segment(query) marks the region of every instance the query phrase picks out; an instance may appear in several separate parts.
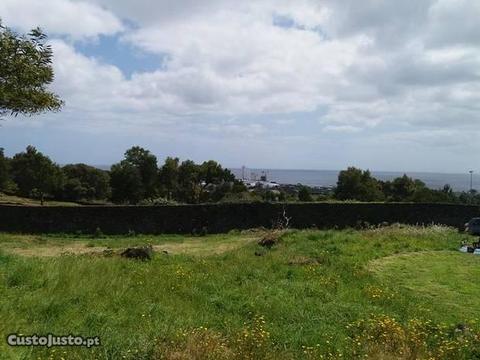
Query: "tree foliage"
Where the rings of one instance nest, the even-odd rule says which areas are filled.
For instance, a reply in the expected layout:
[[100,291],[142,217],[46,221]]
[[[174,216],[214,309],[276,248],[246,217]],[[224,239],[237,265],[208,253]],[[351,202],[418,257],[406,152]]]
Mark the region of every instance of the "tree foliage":
[[112,165],[110,172],[110,180],[112,191],[112,201],[116,203],[121,203],[136,204],[143,199],[143,187],[142,178],[139,169],[130,163],[122,161],[120,163]]
[[18,191],[19,195],[27,197],[39,198],[43,200],[46,197],[58,197],[62,189],[64,179],[63,174],[59,166],[52,162],[52,160],[38,151],[32,146],[28,146],[25,152],[18,153],[12,159],[10,163],[11,170],[11,177],[18,187]]
[[144,199],[152,199],[157,195],[158,173],[157,158],[147,150],[137,146],[134,146],[126,151],[124,155],[124,159],[120,162],[112,166],[110,171],[112,194],[112,201],[117,202],[134,204]]
[[158,172],[157,159],[155,155],[151,154],[151,152],[138,146],[134,146],[125,152],[125,159],[121,161],[136,168],[140,175],[142,185],[141,188],[141,198],[154,198],[157,194],[157,186]]
[[[159,205],[177,203],[195,203],[241,201],[306,201],[331,200],[332,192],[318,194],[318,189],[313,189],[300,184],[273,189],[258,187],[249,190],[243,183],[235,178],[231,171],[222,167],[219,163],[211,160],[198,164],[191,160],[181,161],[177,158],[167,157],[160,169],[157,164],[157,158],[148,150],[135,146],[126,151],[124,159],[111,167],[110,171],[105,171],[83,164],[70,164],[61,168],[30,145],[25,151],[8,158],[0,147],[0,191],[27,197],[41,198],[47,197],[59,200],[82,201],[109,201],[121,204]],[[337,185],[333,192],[333,197],[339,200],[440,203],[460,203],[480,205],[480,194],[475,191],[455,193],[448,184],[441,189],[430,189],[421,181],[405,175],[388,181],[380,181],[374,178],[369,171],[351,167],[339,173]]]
[[110,182],[110,178],[108,172],[83,164],[70,164],[63,167],[62,170],[65,176],[65,180],[63,192],[64,199],[72,201],[87,200],[105,200],[109,198],[111,193]]
[[167,200],[171,200],[178,189],[179,183],[179,158],[166,157],[164,164],[159,170],[159,191]]
[[310,190],[309,188],[305,186],[301,186],[299,191],[298,193],[298,197],[299,201],[305,202],[309,202],[313,200],[311,194]]
[[0,23],[0,115],[10,114],[15,115],[21,114],[30,115],[48,111],[56,111],[60,109],[63,103],[58,96],[48,90],[47,86],[53,81],[54,75],[52,67],[52,51],[50,46],[46,44],[46,35],[38,28],[33,30],[27,35],[20,35]]
[[4,191],[7,187],[9,180],[9,164],[8,159],[4,154],[4,149],[0,147],[0,191]]
[[201,188],[200,179],[200,175],[199,166],[195,164],[192,160],[185,160],[180,164],[179,169],[179,184],[177,192],[176,197],[179,201],[189,203],[198,203],[200,199]]
[[340,172],[338,177],[337,186],[335,190],[335,198],[341,200],[374,201],[382,201],[384,197],[379,181],[372,177],[368,170],[364,171],[350,166],[348,169]]

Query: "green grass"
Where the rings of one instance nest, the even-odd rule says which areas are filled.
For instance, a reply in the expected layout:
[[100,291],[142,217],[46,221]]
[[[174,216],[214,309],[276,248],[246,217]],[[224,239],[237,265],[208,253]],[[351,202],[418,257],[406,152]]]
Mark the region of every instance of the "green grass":
[[[40,200],[31,199],[12,195],[7,195],[0,192],[0,204],[4,205],[5,204],[17,205],[40,206],[41,204]],[[57,201],[52,201],[44,201],[44,206],[81,206],[78,204],[73,202]]]
[[[0,342],[0,352],[6,358],[126,359],[195,358],[269,358],[273,359],[320,358],[353,358],[367,356],[380,359],[400,358],[399,352],[407,358],[474,358],[478,344],[476,319],[480,318],[480,257],[457,252],[458,244],[468,237],[448,228],[389,227],[362,231],[290,231],[281,236],[281,242],[270,250],[261,249],[253,240],[263,234],[253,232],[190,238],[179,236],[150,236],[93,238],[65,236],[32,236],[0,234],[0,331],[3,339],[10,333],[35,334],[75,334],[101,337],[102,346],[97,348],[9,348],[4,341]],[[138,262],[120,258],[88,255],[42,256],[20,256],[21,250],[30,248],[42,255],[49,255],[37,249],[80,246],[89,249],[108,246],[121,247],[147,243],[170,246],[169,256],[159,252],[151,262]],[[458,335],[454,329],[457,324],[468,324],[469,334]],[[416,333],[418,326],[425,330],[425,339]]]

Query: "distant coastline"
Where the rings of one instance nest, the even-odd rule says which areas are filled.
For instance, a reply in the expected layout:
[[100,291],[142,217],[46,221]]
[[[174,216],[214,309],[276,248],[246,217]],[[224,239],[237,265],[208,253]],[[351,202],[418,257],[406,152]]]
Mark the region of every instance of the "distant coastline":
[[[284,185],[293,185],[300,184],[312,187],[331,187],[336,185],[338,174],[341,170],[309,170],[287,169],[245,168],[245,178],[248,180],[254,180],[251,174],[255,174],[258,181],[263,172],[265,172],[268,180]],[[463,174],[455,173],[445,173],[386,171],[371,171],[372,175],[376,178],[383,181],[391,180],[404,175],[423,181],[429,189],[441,189],[445,184],[449,184],[454,191],[458,192],[470,190],[470,175],[467,173]],[[480,190],[480,175],[474,173],[473,178],[473,189]],[[229,168],[238,180],[242,178],[242,168]],[[93,165],[96,167],[105,170],[110,170],[110,165]]]
[[[328,187],[335,186],[337,181],[339,170],[296,170],[274,169],[245,168],[244,174],[246,179],[254,180],[255,175],[258,180],[264,172],[269,180],[283,185],[294,184],[300,184],[315,187]],[[423,172],[398,172],[376,171],[371,171],[373,176],[377,179],[385,181],[390,180],[400,176],[406,175],[424,182],[426,186],[432,189],[441,189],[445,184],[449,184],[453,190],[458,192],[470,190],[470,177],[469,173],[463,174],[433,173]],[[242,178],[242,168],[229,168],[238,179]],[[476,189],[480,188],[480,178],[474,174],[473,179],[473,188]]]

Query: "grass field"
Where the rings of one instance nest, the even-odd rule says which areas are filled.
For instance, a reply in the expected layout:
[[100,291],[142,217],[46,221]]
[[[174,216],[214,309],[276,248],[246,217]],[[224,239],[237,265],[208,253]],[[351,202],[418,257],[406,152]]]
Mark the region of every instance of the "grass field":
[[[20,205],[37,206],[41,206],[41,201],[33,199],[15,196],[13,195],[7,195],[0,192],[0,205]],[[43,206],[81,206],[78,204],[73,202],[57,201],[51,201],[49,200],[44,202]]]
[[[100,336],[102,345],[91,349],[68,347],[49,348],[9,348],[4,340],[0,344],[0,355],[7,359],[299,359],[344,359],[360,358],[383,359],[471,359],[480,357],[480,340],[477,322],[480,317],[480,256],[460,253],[456,248],[468,236],[444,227],[421,228],[402,226],[392,226],[379,229],[331,231],[288,231],[281,235],[279,244],[268,251],[255,242],[265,234],[257,231],[198,237],[166,236],[141,236],[97,238],[65,236],[36,236],[0,234],[0,329],[3,340],[9,333]],[[102,249],[152,243],[157,253],[151,262],[143,262],[102,255]]]

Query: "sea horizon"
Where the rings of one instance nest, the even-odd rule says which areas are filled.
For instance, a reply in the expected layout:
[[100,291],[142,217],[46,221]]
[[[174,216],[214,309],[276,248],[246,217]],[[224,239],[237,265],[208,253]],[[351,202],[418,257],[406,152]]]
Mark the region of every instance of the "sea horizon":
[[[309,169],[280,169],[258,168],[245,168],[245,179],[250,180],[259,179],[263,172],[265,172],[268,180],[282,184],[300,184],[315,187],[328,187],[335,186],[337,181],[340,170],[327,170],[323,169],[319,170]],[[388,171],[370,170],[372,176],[379,180],[386,181],[392,180],[405,174],[412,178],[422,180],[430,189],[442,189],[447,183],[455,191],[466,191],[470,190],[470,173],[455,173],[408,171]],[[242,168],[236,168],[230,167],[228,168],[238,179],[242,179]],[[480,188],[480,177],[474,173],[472,187],[474,189]],[[257,178],[251,176],[253,172]]]
[[[300,184],[313,187],[329,187],[336,186],[339,172],[343,170],[321,169],[290,169],[268,168],[251,168],[245,167],[245,180],[259,180],[262,172],[266,172],[268,181],[276,182],[283,185],[293,185]],[[405,174],[412,178],[422,180],[430,189],[442,189],[447,183],[455,192],[470,191],[470,173],[464,173],[433,172],[425,171],[392,171],[370,170],[372,176],[379,180],[386,181],[392,180]],[[237,179],[242,179],[242,167],[226,167],[233,173]],[[473,173],[472,189],[480,189],[480,178],[479,174]],[[97,168],[105,170],[109,170],[111,165],[91,165]],[[256,178],[251,177],[253,172],[256,176]]]

